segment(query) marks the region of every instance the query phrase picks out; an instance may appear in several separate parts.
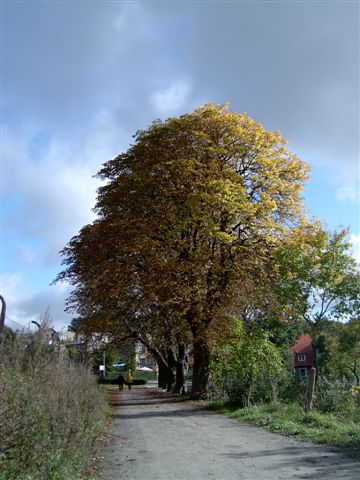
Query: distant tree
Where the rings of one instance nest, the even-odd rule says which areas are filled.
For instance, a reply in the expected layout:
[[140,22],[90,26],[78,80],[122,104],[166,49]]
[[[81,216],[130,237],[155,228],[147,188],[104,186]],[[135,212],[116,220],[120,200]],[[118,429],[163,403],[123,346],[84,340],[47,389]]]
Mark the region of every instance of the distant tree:
[[70,301],[84,318],[91,318],[96,325],[116,330],[117,325],[127,323],[135,332],[146,332],[147,338],[162,338],[171,345],[182,344],[190,334],[194,359],[192,393],[194,399],[206,396],[209,374],[210,348],[210,334],[213,322],[226,324],[230,314],[234,312],[239,294],[246,295],[247,278],[255,272],[259,282],[266,274],[265,268],[270,252],[290,227],[302,216],[301,192],[309,167],[286,149],[284,140],[278,132],[270,132],[246,115],[235,114],[225,106],[207,105],[179,118],[171,118],[164,122],[154,122],[147,130],[137,132],[134,145],[126,152],[105,164],[98,176],[108,183],[99,189],[96,210],[99,217],[93,225],[85,227],[63,252],[66,269],[57,279],[70,280],[75,289]]
[[112,366],[117,363],[119,356],[119,352],[114,348],[110,348],[105,345],[93,351],[91,356],[94,373],[99,373],[100,369],[99,367],[104,364],[104,358],[105,360],[105,373],[108,374],[111,372],[115,371],[115,367]]
[[337,325],[336,334],[331,337],[329,348],[331,356],[329,364],[331,365],[331,370],[339,376],[345,377],[352,381],[354,381],[357,386],[360,386],[360,318],[357,317],[344,324],[340,323]]
[[134,373],[136,370],[136,359],[135,354],[132,354],[128,356],[126,364],[125,369],[129,371],[129,370]]
[[328,232],[319,221],[300,225],[291,231],[287,240],[278,248],[277,253],[278,282],[275,287],[280,301],[288,315],[291,319],[305,322],[306,328],[311,333],[316,352],[316,361],[318,362],[329,327],[329,322],[346,321],[359,315],[360,307],[360,274],[355,260],[351,254],[351,245],[349,241],[347,230]]
[[281,300],[279,302],[277,285],[283,281],[278,272],[278,256],[275,248],[275,256],[273,252],[269,252],[268,262],[264,263],[264,269],[260,275],[256,272],[251,272],[244,281],[247,285],[240,294],[236,302],[236,316],[243,321],[245,325],[260,328],[268,333],[269,339],[277,345],[289,349],[304,331],[304,322],[293,316],[289,315],[289,311]]
[[78,318],[73,318],[68,326],[68,331],[71,332],[78,334],[82,332],[81,319],[82,318],[76,317]]

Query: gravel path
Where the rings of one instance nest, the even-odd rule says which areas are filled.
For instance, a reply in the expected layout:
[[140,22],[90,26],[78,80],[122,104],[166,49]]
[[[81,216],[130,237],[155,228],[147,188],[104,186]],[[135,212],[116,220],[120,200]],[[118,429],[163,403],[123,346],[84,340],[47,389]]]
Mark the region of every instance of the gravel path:
[[152,388],[134,387],[131,391],[125,390],[119,393],[115,388],[110,391],[110,401],[113,407],[114,422],[108,444],[103,449],[99,467],[99,480],[235,480],[239,479],[254,480],[295,479],[360,480],[360,462],[349,457],[346,453],[334,448],[317,445],[294,438],[281,436],[213,412],[202,409],[192,402],[186,402]]

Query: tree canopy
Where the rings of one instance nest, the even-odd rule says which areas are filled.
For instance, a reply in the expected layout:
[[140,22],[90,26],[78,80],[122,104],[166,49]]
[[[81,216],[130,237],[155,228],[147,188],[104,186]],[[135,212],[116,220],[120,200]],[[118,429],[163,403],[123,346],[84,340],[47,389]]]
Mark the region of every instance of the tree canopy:
[[148,129],[136,132],[134,144],[125,152],[105,164],[97,176],[106,182],[99,190],[96,206],[98,218],[94,223],[83,228],[62,252],[66,268],[57,278],[69,280],[75,287],[68,303],[95,328],[114,332],[123,328],[143,332],[147,338],[176,343],[191,337],[194,360],[193,396],[197,398],[206,395],[209,371],[209,337],[214,322],[226,324],[228,318],[235,310],[239,297],[251,292],[251,285],[258,284],[266,273],[269,256],[286,232],[301,220],[303,209],[301,194],[309,169],[308,165],[287,150],[285,141],[279,132],[271,132],[245,114],[232,113],[227,106],[206,105],[187,115],[153,123]]
[[351,244],[349,240],[348,231],[344,229],[338,231],[328,232],[321,223],[317,221],[312,223],[303,223],[293,229],[277,250],[275,254],[279,280],[275,287],[279,302],[292,320],[305,323],[305,327],[311,334],[316,353],[316,362],[320,359],[329,327],[329,323],[348,321],[359,317],[360,309],[360,273],[356,262],[351,253]]
[[277,292],[283,303],[289,306],[289,315],[300,317],[313,327],[318,328],[323,320],[330,320],[349,319],[353,316],[358,314],[360,309],[360,277],[358,267],[350,251],[351,245],[347,230],[328,232],[318,220],[312,223],[304,223],[291,230],[290,234],[279,247],[276,254],[277,258],[278,274],[280,280]]

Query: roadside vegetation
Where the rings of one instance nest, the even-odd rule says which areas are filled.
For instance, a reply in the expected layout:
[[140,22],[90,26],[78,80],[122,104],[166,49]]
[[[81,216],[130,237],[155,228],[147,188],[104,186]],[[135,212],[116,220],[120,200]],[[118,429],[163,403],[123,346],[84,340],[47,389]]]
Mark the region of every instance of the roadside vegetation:
[[[132,374],[133,378],[133,382],[132,385],[145,385],[148,381],[152,380],[156,380],[156,373],[145,373],[139,372],[135,370]],[[120,372],[125,378],[128,372],[124,371],[120,371],[112,371],[108,373],[105,377],[101,376],[98,377],[97,382],[100,384],[107,384],[118,385],[118,377]]]
[[104,428],[105,412],[105,395],[100,390],[92,373],[82,365],[71,363],[67,354],[54,344],[50,344],[46,328],[42,328],[34,335],[15,335],[5,331],[0,347],[0,383],[1,387],[0,408],[0,480],[26,480],[67,480],[81,478],[81,472],[88,468],[94,455],[94,443]]
[[239,408],[231,404],[224,402],[214,402],[210,404],[210,408],[226,414],[234,418],[252,423],[258,426],[265,427],[276,433],[298,436],[308,439],[316,443],[328,444],[349,449],[355,454],[360,456],[360,415],[358,411],[354,416],[342,415],[337,415],[334,413],[326,413],[316,410],[305,413],[302,405],[295,403],[290,404],[282,403],[271,403],[254,405],[243,408]]
[[[242,315],[233,320],[234,326],[232,338],[224,339],[214,345],[212,361],[212,394],[216,402],[213,407],[225,411],[231,411],[233,416],[267,427],[274,431],[303,436],[312,440],[350,448],[360,455],[360,287],[358,266],[352,256],[346,231],[326,232],[318,222],[293,230],[288,242],[280,247],[275,254],[276,266],[280,275],[272,287],[277,306],[287,312],[287,321],[279,321],[279,317],[264,309],[243,311]],[[303,332],[311,334],[314,366],[316,371],[316,379],[310,411],[308,409],[307,378],[302,378],[294,370],[294,356],[290,348]],[[259,305],[251,301],[248,307]]]
[[[213,357],[212,392],[212,401],[210,408],[230,415],[234,418],[247,421],[279,433],[302,436],[313,441],[347,448],[357,455],[360,455],[360,387],[358,383],[357,370],[354,366],[354,359],[360,360],[360,319],[354,319],[345,324],[331,325],[322,339],[323,352],[319,359],[317,379],[314,392],[312,409],[307,412],[305,407],[306,401],[307,379],[297,376],[292,369],[293,358],[289,351],[271,341],[269,333],[258,328],[241,325],[238,329],[238,336],[231,342],[225,342],[221,350]],[[347,338],[348,343],[343,343],[342,338]]]

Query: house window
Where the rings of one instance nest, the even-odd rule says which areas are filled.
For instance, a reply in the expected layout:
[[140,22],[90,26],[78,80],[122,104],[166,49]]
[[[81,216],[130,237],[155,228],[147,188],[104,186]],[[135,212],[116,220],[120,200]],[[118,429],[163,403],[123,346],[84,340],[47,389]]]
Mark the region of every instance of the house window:
[[298,354],[298,361],[305,361],[306,359],[306,355],[304,354]]
[[307,377],[307,369],[305,368],[301,368],[300,371],[300,377],[304,378]]
[[140,364],[141,366],[145,366],[145,358],[140,358]]

